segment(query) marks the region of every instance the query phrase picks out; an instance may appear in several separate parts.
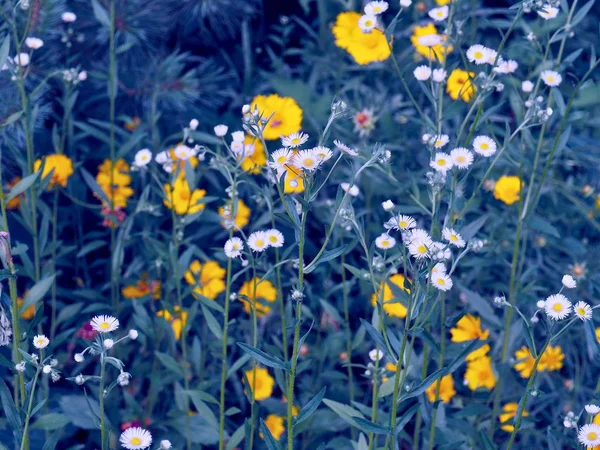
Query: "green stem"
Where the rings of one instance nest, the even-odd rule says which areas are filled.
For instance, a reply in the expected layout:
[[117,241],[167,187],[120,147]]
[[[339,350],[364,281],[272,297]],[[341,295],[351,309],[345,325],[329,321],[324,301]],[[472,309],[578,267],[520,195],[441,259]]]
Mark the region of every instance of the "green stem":
[[[56,273],[56,252],[58,236],[58,196],[59,194],[58,187],[55,187],[52,214],[52,225],[53,229],[52,236],[52,273]],[[56,277],[52,285],[51,296],[51,325],[50,340],[53,341],[54,339],[56,329],[57,309],[56,301],[57,293],[57,288]]]
[[28,446],[28,435],[29,427],[31,412],[33,404],[33,401],[35,397],[35,391],[40,372],[40,367],[38,364],[34,378],[31,391],[30,393],[27,411],[25,419],[25,424],[23,434],[23,438],[21,443],[20,450],[25,450]]
[[105,359],[105,355],[106,354],[102,353],[101,358],[101,368],[99,384],[99,413],[100,419],[101,441],[101,450],[108,450],[107,439],[106,423],[105,416],[104,395]]
[[[228,329],[231,285],[232,259],[228,257],[227,271],[226,294],[225,301],[223,325],[222,360],[222,364],[220,390],[220,406],[219,435],[219,450],[223,450],[225,447],[224,435],[225,419],[225,386],[227,370],[227,353]],[[232,235],[232,230],[230,233],[230,240]]]
[[[419,448],[420,434],[420,430],[422,422],[422,414],[420,408],[417,414],[413,436],[413,448],[417,449]],[[423,364],[421,374],[422,379],[425,379],[427,375],[427,371],[429,359],[428,360],[429,352],[429,347],[425,342],[423,350],[423,359],[422,357]]]
[[[442,294],[440,306],[440,326],[441,332],[440,343],[439,368],[444,367],[444,354],[446,341],[445,330],[446,313],[445,310],[445,300]],[[434,406],[430,425],[429,442],[429,450],[434,448],[435,431],[436,429],[435,424],[437,415],[439,398],[440,398],[440,388],[443,376],[441,374],[436,383],[436,388]]]
[[[352,404],[354,400],[354,389],[352,363],[352,331],[350,326],[349,303],[347,283],[346,272],[344,265],[345,263],[345,255],[341,254],[341,260],[342,292],[343,298],[344,316],[346,328],[346,359],[349,388],[349,403]],[[351,429],[352,439],[355,439],[356,430],[352,427]]]

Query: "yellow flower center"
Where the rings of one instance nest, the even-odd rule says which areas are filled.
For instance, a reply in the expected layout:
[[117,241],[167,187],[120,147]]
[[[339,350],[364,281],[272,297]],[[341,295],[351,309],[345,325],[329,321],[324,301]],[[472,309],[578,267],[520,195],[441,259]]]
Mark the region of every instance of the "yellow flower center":
[[131,444],[134,445],[140,445],[142,442],[141,438],[137,437],[133,437],[131,440]]
[[110,324],[107,322],[103,322],[100,324],[100,328],[104,330],[108,329],[109,327],[110,329]]
[[437,140],[435,143],[435,146],[440,146],[442,145],[442,141],[441,140]]
[[264,245],[264,241],[261,239],[260,239],[256,241],[256,245],[259,247],[265,246]]
[[384,241],[383,240],[381,244],[384,248],[385,247],[389,246],[389,241],[385,240]]
[[273,235],[269,237],[270,242],[275,243],[277,242],[277,237],[274,235]]
[[179,195],[181,199],[186,201],[190,199],[190,192],[186,190],[185,190],[181,192],[180,193]]
[[422,244],[417,248],[417,252],[421,254],[423,254],[427,252],[427,249],[425,245],[423,244]]
[[550,76],[548,76],[547,79],[548,82],[550,83],[554,81],[554,77]]
[[463,156],[458,156],[457,159],[458,162],[462,163],[466,161],[465,157]]
[[453,241],[457,241],[457,236],[455,235],[450,235],[450,240]]
[[560,303],[555,303],[553,306],[553,310],[556,312],[561,312],[563,309],[563,305]]
[[593,432],[589,432],[587,437],[588,437],[589,440],[592,441],[596,440],[598,436],[597,433]]
[[373,12],[377,13],[381,11],[381,8],[376,6],[376,7],[373,8]]
[[481,371],[480,373],[479,371],[478,377],[480,381],[486,381],[489,377],[489,373],[486,371]]
[[446,165],[446,161],[444,159],[440,159],[439,161],[438,159],[438,165],[440,166],[444,166]]
[[406,221],[400,221],[399,224],[400,227],[403,228],[407,227],[407,225],[408,225]]
[[366,27],[370,27],[372,26],[372,22],[371,20],[367,20],[366,22],[365,20],[365,25]]
[[577,311],[578,315],[583,316],[585,316],[586,313],[584,308],[581,307],[577,309]]
[[286,162],[287,161],[287,157],[285,156],[281,156],[277,159],[277,163],[282,164]]
[[300,139],[298,138],[293,138],[295,139],[291,139],[293,140],[291,141],[293,145],[299,145],[300,143]]
[[307,158],[304,162],[305,166],[311,167],[310,166],[314,165],[314,160],[310,158]]
[[141,161],[146,161],[148,160],[148,156],[146,155],[142,155],[141,159],[143,160]]
[[443,16],[443,12],[441,11],[439,11],[436,13],[438,17],[442,17]]
[[445,286],[445,280],[442,278],[438,278],[437,283],[438,281],[438,284],[443,286],[444,284]]
[[478,51],[474,53],[475,58],[478,59],[483,57],[483,54],[480,52]]
[[487,143],[482,143],[480,146],[480,147],[482,150],[486,150],[490,147],[489,146]]

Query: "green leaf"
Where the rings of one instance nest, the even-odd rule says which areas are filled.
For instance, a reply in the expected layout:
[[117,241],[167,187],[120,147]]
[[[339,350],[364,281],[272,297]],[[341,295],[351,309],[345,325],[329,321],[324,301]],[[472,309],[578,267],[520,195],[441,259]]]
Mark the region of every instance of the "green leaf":
[[244,425],[242,424],[231,436],[227,442],[226,449],[227,450],[232,450],[238,446],[242,441],[245,435]]
[[[387,353],[388,349],[384,339],[380,332],[375,329],[370,323],[361,318],[360,320],[362,325],[364,326],[366,330],[369,334],[375,341],[379,347],[380,350]],[[395,359],[395,355],[391,355],[394,357]]]
[[203,304],[201,304],[201,308],[204,316],[206,320],[208,326],[210,330],[217,339],[223,340],[223,332],[221,326],[214,316],[207,307]]
[[293,428],[295,427],[312,416],[317,409],[323,398],[326,391],[326,387],[323,387],[299,412],[297,416],[294,420]]
[[352,426],[357,426],[357,424],[354,420],[354,418],[363,418],[363,415],[357,410],[347,405],[340,403],[327,399],[323,399],[323,403],[335,412],[339,417]]
[[437,370],[431,374],[424,380],[412,390],[406,393],[402,394],[398,402],[401,402],[418,396],[424,393],[430,385],[437,381],[439,377],[443,376],[446,372],[446,368],[442,368]]
[[85,182],[92,191],[106,204],[111,204],[105,192],[103,191],[94,178],[88,171],[81,167],[82,176]]
[[280,450],[279,443],[275,440],[270,431],[266,425],[263,419],[261,417],[260,422],[260,430],[264,437],[264,440],[268,450]]
[[29,175],[22,179],[16,184],[13,186],[5,198],[6,203],[24,192],[35,182],[39,175],[41,171],[38,171]]
[[278,358],[273,356],[271,356],[260,350],[244,343],[238,342],[237,344],[241,349],[259,362],[269,367],[281,369],[289,372],[290,370],[289,364]]
[[65,426],[71,422],[69,418],[65,415],[60,413],[49,413],[38,418],[38,419],[32,426],[33,429],[39,429],[51,431],[63,428]]
[[20,441],[22,433],[22,424],[20,415],[9,390],[4,381],[0,377],[0,403],[2,406],[3,414],[6,416],[8,423],[12,429],[14,435],[17,442]]
[[395,426],[395,431],[396,435],[403,430],[405,426],[406,426],[413,416],[420,408],[420,404],[417,403],[404,412],[397,420]]
[[76,256],[78,258],[82,257],[91,252],[101,248],[107,245],[107,241],[105,240],[96,240],[87,244],[80,249]]
[[11,35],[7,34],[1,46],[0,47],[0,67],[2,67],[6,62],[8,55],[10,51],[10,36]]
[[55,450],[58,443],[62,434],[62,429],[58,429],[53,433],[50,436],[46,441],[42,450]]
[[0,123],[0,128],[5,127],[17,121],[23,115],[23,111],[18,111],[8,116],[4,122]]
[[181,367],[174,358],[167,354],[156,351],[155,354],[161,363],[168,369],[179,376],[183,378],[184,377],[184,373]]
[[374,423],[369,420],[359,417],[352,418],[356,424],[364,431],[369,433],[378,434],[382,434],[387,435],[391,433],[389,427],[383,426],[379,424]]
[[27,310],[30,306],[34,305],[41,300],[51,287],[55,279],[55,273],[37,282],[24,296],[23,303],[20,309],[20,314]]
[[107,11],[99,4],[97,0],[92,0],[92,6],[94,15],[99,22],[106,28],[110,29],[111,23],[109,15]]
[[445,371],[444,375],[450,374],[457,370],[458,368],[464,361],[469,354],[474,351],[486,344],[486,341],[477,339],[470,342],[450,364],[445,367]]
[[348,246],[349,245],[345,244],[341,246],[334,249],[323,252],[321,256],[314,260],[305,268],[304,273],[308,274],[312,272],[319,265],[334,259],[344,253]]

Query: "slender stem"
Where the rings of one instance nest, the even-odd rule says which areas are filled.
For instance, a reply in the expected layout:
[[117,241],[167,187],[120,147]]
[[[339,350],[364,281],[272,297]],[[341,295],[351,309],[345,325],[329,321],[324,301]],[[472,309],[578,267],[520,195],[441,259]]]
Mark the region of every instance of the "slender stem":
[[[376,423],[377,419],[378,403],[378,393],[379,383],[378,385],[379,377],[379,358],[376,358],[375,363],[372,393],[371,421],[371,422]],[[376,437],[374,433],[369,433],[369,445],[368,449],[373,450],[375,443]],[[378,343],[376,346],[376,353],[379,354],[380,349]]]
[[106,425],[105,414],[104,396],[105,370],[105,355],[103,352],[101,355],[101,368],[99,384],[99,414],[100,418],[101,440],[101,450],[108,450],[107,439]]
[[[345,262],[345,255],[342,253],[341,258],[342,293],[343,297],[344,316],[346,328],[346,359],[349,388],[349,403],[352,404],[354,400],[354,386],[352,364],[352,332],[350,324],[349,303],[349,299],[346,274],[346,271],[344,266]],[[355,438],[356,430],[352,426],[351,431],[353,441]]]
[[[418,449],[419,447],[420,435],[420,431],[422,420],[422,414],[420,408],[417,414],[416,421],[413,436],[413,448]],[[424,380],[426,378],[429,359],[429,347],[425,342],[424,346],[422,359],[423,363],[422,367],[421,376]]]
[[32,408],[33,404],[33,401],[35,397],[35,391],[37,383],[40,374],[41,368],[38,364],[34,378],[31,391],[30,393],[27,411],[25,419],[25,424],[23,434],[23,438],[21,443],[20,450],[25,450],[28,446],[28,434]]
[[[55,187],[52,214],[52,225],[53,229],[52,234],[52,273],[56,273],[56,253],[58,237],[58,196],[59,194],[58,187]],[[50,340],[53,341],[54,339],[56,329],[57,309],[56,301],[57,293],[57,287],[56,276],[52,284],[51,297],[51,325]]]
[[[444,367],[444,356],[446,340],[445,324],[446,320],[445,303],[444,297],[442,294],[440,305],[440,326],[441,332],[440,343],[439,368]],[[436,383],[435,399],[430,426],[429,443],[429,450],[434,449],[435,432],[436,428],[435,425],[438,408],[438,404],[440,397],[440,388],[443,376],[441,374]]]
[[[251,256],[252,272],[252,297],[251,308],[252,330],[252,344],[254,348],[258,348],[257,317],[256,305],[257,301],[256,294],[257,283],[255,259]],[[256,370],[258,366],[258,361],[254,359],[253,376],[251,390],[252,394],[251,401],[251,428],[249,448],[251,450],[253,449],[256,421],[255,413],[256,407],[256,400],[255,396],[257,379]]]
[[[226,287],[223,326],[222,359],[222,364],[220,390],[220,401],[219,440],[219,450],[223,450],[225,447],[224,433],[225,421],[225,386],[227,370],[227,350],[229,314],[231,287],[232,259],[228,257]],[[230,233],[230,239],[232,235],[232,230]]]

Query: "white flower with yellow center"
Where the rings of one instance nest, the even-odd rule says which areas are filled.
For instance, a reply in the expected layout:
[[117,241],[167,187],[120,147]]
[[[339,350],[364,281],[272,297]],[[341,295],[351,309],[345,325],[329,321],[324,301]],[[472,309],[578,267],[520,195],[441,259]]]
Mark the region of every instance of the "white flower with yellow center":
[[240,256],[244,247],[243,241],[239,237],[234,237],[228,240],[227,240],[224,246],[224,250],[225,254],[228,258],[235,258]]
[[269,247],[269,243],[268,238],[266,232],[262,231],[258,231],[251,234],[248,239],[248,244],[251,249],[256,252],[262,252]]
[[119,440],[121,444],[121,446],[128,450],[140,450],[148,448],[152,443],[152,437],[149,431],[139,427],[131,427],[122,432]]
[[453,285],[453,283],[451,279],[448,275],[444,274],[439,274],[441,275],[432,276],[431,281],[432,285],[437,289],[443,291],[447,291],[451,289]]
[[184,161],[194,156],[194,150],[189,147],[185,145],[179,145],[175,147],[174,153],[177,158],[183,161]]
[[489,61],[489,53],[490,49],[479,44],[470,46],[466,54],[469,61],[478,65],[484,64]]
[[106,315],[100,315],[94,317],[90,322],[90,324],[94,330],[100,333],[106,333],[114,331],[119,327],[119,321],[115,317]]
[[540,77],[545,84],[550,87],[554,87],[559,86],[562,81],[562,77],[558,72],[551,70],[545,70],[541,72]]
[[413,73],[415,77],[418,81],[425,81],[429,79],[431,77],[432,71],[430,67],[426,65],[420,65],[414,69]]
[[271,161],[269,161],[269,165],[273,168],[280,170],[285,168],[285,166],[291,162],[293,156],[293,152],[286,148],[282,148],[275,151],[271,154]]
[[589,304],[583,301],[580,301],[575,304],[573,309],[576,315],[580,320],[585,321],[592,319],[593,311]]
[[575,279],[569,274],[565,274],[562,278],[561,283],[562,281],[563,286],[568,289],[572,289],[577,287],[577,283]]
[[553,19],[557,17],[560,11],[559,9],[549,4],[542,5],[542,9],[537,11],[538,15],[544,19],[547,20]]
[[579,429],[578,436],[578,441],[582,444],[587,448],[592,448],[600,445],[600,425],[592,423],[593,424],[587,424],[583,426]]
[[432,267],[431,271],[431,275],[432,279],[439,276],[446,275],[447,271],[447,269],[445,264],[440,262],[441,263],[437,263]]
[[319,160],[322,162],[328,161],[333,156],[333,152],[327,147],[322,146],[318,146],[312,149],[312,150]]
[[555,294],[550,296],[546,299],[544,307],[546,313],[551,319],[556,320],[561,320],[569,316],[572,310],[572,305],[570,301],[564,295],[560,294]]
[[485,157],[490,157],[496,152],[497,148],[496,144],[490,137],[486,136],[477,136],[473,142],[473,147],[475,152]]
[[440,7],[431,9],[428,13],[429,17],[435,21],[438,22],[445,20],[448,16],[449,14],[449,10],[448,6],[445,5]]
[[410,254],[417,259],[425,258],[429,256],[429,249],[432,244],[432,240],[428,233],[425,230],[417,229],[412,231],[409,237],[409,242],[408,249]]
[[370,15],[378,15],[384,13],[388,8],[389,7],[388,2],[384,1],[372,1],[365,5],[364,10],[365,14]]
[[361,16],[358,22],[359,27],[363,33],[371,33],[371,32],[377,25],[377,20],[376,16],[370,14],[366,14]]
[[134,160],[134,165],[137,167],[144,167],[149,164],[152,160],[152,152],[148,149],[140,149],[136,154]]
[[432,137],[433,145],[436,148],[441,148],[445,146],[449,141],[449,136],[445,134],[441,135],[439,135]]
[[334,140],[334,144],[336,148],[340,150],[342,152],[349,155],[350,156],[358,156],[358,152],[345,144],[338,140]]
[[298,132],[282,138],[282,146],[290,148],[296,148],[304,144],[308,140],[309,136],[307,133]]
[[435,156],[433,161],[430,162],[430,166],[434,169],[439,172],[445,173],[453,167],[453,163],[451,157],[447,154],[442,152],[438,152]]
[[387,250],[393,248],[396,244],[396,240],[392,237],[385,233],[384,233],[377,237],[375,242],[377,247],[383,250]]
[[266,231],[267,238],[268,242],[268,244],[272,247],[278,248],[283,246],[284,242],[284,237],[283,235],[279,230],[275,229],[271,229]]
[[360,190],[359,189],[356,185],[352,185],[352,186],[348,183],[341,183],[340,185],[342,189],[350,195],[354,197],[356,197],[360,194]]
[[472,165],[474,158],[473,153],[467,149],[463,147],[459,147],[454,149],[450,152],[450,156],[452,160],[454,166],[460,169],[466,169]]
[[301,150],[294,156],[293,160],[293,164],[297,167],[310,171],[317,169],[321,161],[317,155],[312,150]]
[[466,244],[464,240],[460,234],[453,229],[447,227],[443,229],[442,234],[445,240],[447,240],[450,244],[455,246],[459,248],[464,248]]
[[33,339],[33,343],[34,347],[38,349],[42,349],[46,348],[49,344],[50,342],[48,338],[44,335],[36,335]]

